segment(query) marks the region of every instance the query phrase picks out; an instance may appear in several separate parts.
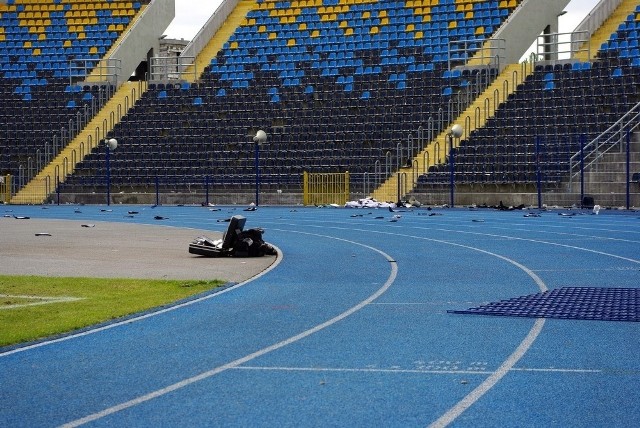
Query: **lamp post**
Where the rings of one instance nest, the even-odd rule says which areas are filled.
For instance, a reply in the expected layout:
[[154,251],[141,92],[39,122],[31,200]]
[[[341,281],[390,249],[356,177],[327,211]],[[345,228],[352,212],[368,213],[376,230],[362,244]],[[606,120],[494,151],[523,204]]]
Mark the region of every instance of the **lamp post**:
[[460,124],[455,124],[447,134],[449,141],[449,152],[450,174],[450,205],[453,209],[454,205],[454,197],[455,175],[455,150],[453,146],[453,139],[462,137],[463,132],[463,128]]
[[110,192],[111,182],[110,159],[110,152],[116,149],[118,144],[117,140],[113,138],[109,139],[105,139],[105,145],[106,155],[105,159],[106,173],[106,179],[107,205],[110,206]]
[[266,132],[262,130],[258,130],[253,138],[254,145],[255,151],[255,206],[258,207],[259,205],[259,197],[260,181],[259,158],[259,151],[260,145],[266,142],[267,138]]

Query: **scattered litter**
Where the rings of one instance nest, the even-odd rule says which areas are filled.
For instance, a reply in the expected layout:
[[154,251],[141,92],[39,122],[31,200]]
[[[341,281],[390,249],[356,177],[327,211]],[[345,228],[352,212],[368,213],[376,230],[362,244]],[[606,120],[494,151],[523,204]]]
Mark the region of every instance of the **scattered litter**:
[[353,218],[358,217],[363,217],[363,215],[361,214],[352,214],[354,215],[349,216]]
[[96,227],[95,226],[95,224],[82,224],[81,227],[90,228]]
[[210,208],[209,211],[221,211],[221,209],[219,208]]
[[380,202],[372,198],[365,198],[354,201],[349,201],[345,203],[344,208],[385,208],[389,207],[393,208],[397,207],[395,203]]
[[112,210],[110,209],[102,209],[99,211],[104,212],[112,212]]
[[153,219],[158,220],[164,220],[169,218],[165,217],[157,215],[153,217],[155,218]]
[[541,217],[541,215],[537,213],[528,213],[523,216],[525,217]]
[[34,236],[51,236],[51,234],[46,232],[39,232],[34,234],[36,235]]
[[82,213],[82,211],[78,209],[76,209],[75,208],[74,213]]
[[231,218],[228,218],[224,219],[218,219],[217,222],[230,222],[231,220]]
[[137,211],[128,211],[128,214],[133,214],[131,215],[135,214],[139,214],[139,212]]
[[375,217],[373,218],[375,219],[384,219],[384,216],[377,216]]
[[13,217],[16,219],[30,219],[30,217],[28,216],[18,216],[14,215]]
[[594,204],[593,210],[593,214],[598,215],[601,209],[601,206],[597,204],[595,206]]
[[485,220],[481,219],[472,219],[472,222],[485,222]]

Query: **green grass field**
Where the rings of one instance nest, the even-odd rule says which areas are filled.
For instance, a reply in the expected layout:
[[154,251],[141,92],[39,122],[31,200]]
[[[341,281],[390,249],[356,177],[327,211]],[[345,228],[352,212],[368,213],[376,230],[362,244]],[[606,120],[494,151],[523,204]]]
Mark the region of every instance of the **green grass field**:
[[222,281],[114,279],[40,277],[36,276],[0,276],[0,346],[10,345],[64,333],[171,303],[199,293],[211,290],[224,284]]

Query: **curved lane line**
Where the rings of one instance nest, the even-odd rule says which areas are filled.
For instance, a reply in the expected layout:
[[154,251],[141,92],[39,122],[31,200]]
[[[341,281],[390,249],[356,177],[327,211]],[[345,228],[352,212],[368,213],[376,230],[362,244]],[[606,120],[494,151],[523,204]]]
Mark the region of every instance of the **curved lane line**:
[[502,363],[502,365],[477,387],[435,421],[429,425],[429,428],[439,428],[447,426],[471,406],[502,379],[525,354],[539,335],[546,321],[539,318],[535,322],[531,330],[515,351]]
[[[435,421],[428,426],[431,428],[438,428],[447,426],[471,406],[502,379],[526,353],[541,332],[546,320],[542,318],[538,318],[527,335],[512,354],[501,364],[499,368],[477,387]],[[522,270],[535,281],[540,291],[544,292],[548,290],[547,286],[541,278],[530,269],[514,260],[502,255],[478,248],[462,244],[436,239],[396,233],[376,231],[378,233],[426,240],[454,246],[480,252],[498,258],[511,264]],[[338,229],[344,229],[337,227],[331,227]]]
[[227,370],[232,369],[261,356],[296,342],[328,327],[359,311],[385,293],[396,279],[398,270],[397,263],[389,255],[378,249],[367,245],[345,239],[324,235],[301,232],[294,232],[308,235],[333,239],[360,246],[381,254],[391,264],[391,272],[383,286],[367,298],[356,305],[336,316],[312,328],[286,339],[223,365],[173,384],[101,411],[62,425],[63,428],[77,427],[154,399],[211,377]]
[[249,279],[219,291],[191,300],[156,311],[145,313],[139,316],[108,324],[104,326],[57,338],[10,350],[4,353],[0,352],[0,358],[6,356],[53,344],[58,343],[77,338],[86,336],[131,323],[139,321],[189,306],[202,301],[207,300],[236,289],[253,281],[266,274],[277,267],[283,259],[283,254],[280,249],[274,246],[277,252],[277,256],[275,262],[261,272]]

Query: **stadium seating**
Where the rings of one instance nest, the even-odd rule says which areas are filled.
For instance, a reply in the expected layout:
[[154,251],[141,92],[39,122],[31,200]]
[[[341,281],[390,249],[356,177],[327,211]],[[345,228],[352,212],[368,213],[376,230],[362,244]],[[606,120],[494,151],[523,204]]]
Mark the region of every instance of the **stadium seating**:
[[122,32],[141,7],[141,2],[102,1],[90,0],[79,1],[63,0],[7,0],[6,4],[0,4],[0,91],[3,101],[0,106],[3,127],[0,131],[0,174],[9,173],[22,177],[27,169],[32,176],[35,168],[42,167],[71,138],[81,129],[106,101],[114,89],[110,84],[75,84],[82,81]]
[[[445,76],[452,63],[463,64],[467,58],[463,54],[451,59],[448,54],[451,44],[459,41],[469,45],[466,54],[478,49],[517,6],[518,2],[437,2],[428,0],[394,2],[300,0],[289,2],[259,1],[203,73],[199,82],[188,88],[179,85],[151,84],[148,93],[110,135],[122,142],[113,161],[112,184],[126,186],[130,183],[154,183],[156,178],[167,186],[196,188],[204,183],[203,175],[210,175],[212,183],[252,186],[254,178],[253,150],[250,137],[257,128],[266,129],[270,143],[261,149],[262,181],[265,186],[301,188],[301,171],[349,171],[356,174],[372,171],[376,162],[405,162],[416,153],[398,154],[397,145],[431,116],[435,116],[452,98],[444,89],[457,87],[473,77],[469,74]],[[103,153],[96,153],[80,166],[83,175],[94,175],[98,188],[103,181]],[[79,191],[88,181],[72,178],[64,186],[65,191]],[[133,171],[125,166],[136,162],[136,179],[132,178]],[[473,73],[494,73],[488,69],[478,69]]]
[[[521,3],[514,0],[489,1],[411,0],[405,2],[356,0],[309,0],[277,1],[259,0],[194,84],[151,82],[148,91],[108,135],[121,142],[111,161],[111,184],[125,191],[143,191],[159,184],[161,191],[200,191],[206,183],[226,189],[249,189],[255,182],[253,135],[258,128],[268,132],[269,142],[260,149],[262,186],[274,189],[301,189],[303,172],[351,171],[353,177],[372,172],[391,173],[384,167],[404,165],[417,154],[416,148],[401,149],[409,135],[432,118],[440,131],[448,124],[440,119],[458,99],[456,94],[480,81],[489,83],[498,73],[492,65],[461,68]],[[545,184],[558,184],[567,173],[569,157],[578,150],[581,133],[591,138],[605,129],[639,100],[640,53],[638,43],[639,9],[600,48],[597,61],[537,65],[535,70],[499,108],[486,125],[470,133],[457,149],[455,178],[458,183],[483,184],[535,183],[538,164]],[[2,153],[0,169],[14,171],[35,155],[56,125],[65,124],[92,99],[100,99],[99,88],[70,86],[65,65],[74,55],[103,55],[140,5],[114,9],[111,2],[47,2],[49,16],[36,18],[34,5],[8,3],[9,13],[3,13],[0,49],[9,49],[2,57],[3,93],[23,110],[1,108],[9,123],[27,110],[37,112],[42,134],[30,134],[33,125],[6,131],[10,151]],[[61,187],[61,192],[98,192],[104,190],[105,154],[100,149],[86,157]],[[432,164],[418,186],[449,182],[448,165]],[[62,95],[52,104],[35,107],[49,88]],[[16,39],[28,34],[31,47]],[[47,36],[40,40],[39,27],[45,27]],[[50,27],[36,20],[51,19]]]

